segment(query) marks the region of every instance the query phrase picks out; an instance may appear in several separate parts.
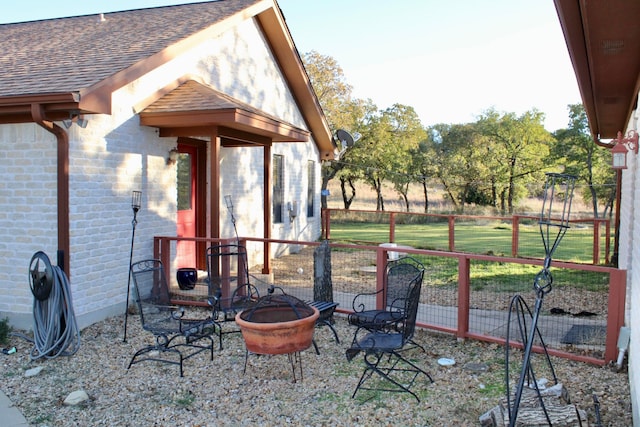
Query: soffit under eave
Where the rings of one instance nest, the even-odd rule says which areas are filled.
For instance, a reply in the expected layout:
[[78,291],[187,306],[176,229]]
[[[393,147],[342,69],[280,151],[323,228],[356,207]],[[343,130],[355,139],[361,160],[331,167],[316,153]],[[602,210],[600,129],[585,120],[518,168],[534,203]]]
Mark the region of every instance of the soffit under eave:
[[637,106],[637,95],[640,87],[640,28],[637,24],[637,18],[640,14],[640,2],[630,2],[623,0],[616,0],[612,2],[580,2],[573,0],[554,0],[574,70],[593,136],[605,139],[615,138],[618,131],[624,131],[633,111]]

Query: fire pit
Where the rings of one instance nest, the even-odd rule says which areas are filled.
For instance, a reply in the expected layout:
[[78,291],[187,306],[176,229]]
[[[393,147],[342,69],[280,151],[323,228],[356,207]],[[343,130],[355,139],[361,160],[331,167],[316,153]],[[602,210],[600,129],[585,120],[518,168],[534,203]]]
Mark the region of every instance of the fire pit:
[[248,352],[259,354],[290,354],[299,352],[310,347],[312,343],[315,323],[320,314],[317,309],[292,296],[285,294],[271,294],[259,299],[256,305],[237,314],[235,320],[241,330]]

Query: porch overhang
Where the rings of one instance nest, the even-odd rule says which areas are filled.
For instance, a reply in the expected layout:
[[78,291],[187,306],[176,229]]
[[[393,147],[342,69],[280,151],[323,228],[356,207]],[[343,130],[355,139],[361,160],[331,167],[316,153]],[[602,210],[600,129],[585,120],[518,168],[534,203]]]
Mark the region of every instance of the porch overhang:
[[212,129],[217,129],[216,134],[232,141],[239,145],[250,144],[270,144],[274,142],[309,142],[310,132],[287,123],[242,102],[190,79],[145,108],[139,114],[141,125],[160,128],[160,136],[166,137],[173,136],[207,137],[212,135]]
[[606,1],[572,0],[554,0],[556,9],[573,66],[593,137],[605,139],[615,138],[618,131],[624,132],[638,101],[637,96],[640,86],[640,28],[638,21],[640,15],[640,0],[610,0]]

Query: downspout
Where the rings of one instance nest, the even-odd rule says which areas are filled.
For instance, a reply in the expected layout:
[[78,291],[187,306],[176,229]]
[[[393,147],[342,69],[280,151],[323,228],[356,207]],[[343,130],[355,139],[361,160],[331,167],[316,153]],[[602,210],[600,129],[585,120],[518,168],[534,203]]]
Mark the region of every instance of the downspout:
[[67,132],[62,128],[53,122],[44,119],[43,106],[34,102],[31,106],[31,113],[33,121],[56,137],[57,145],[57,212],[58,244],[57,265],[69,276],[70,274],[70,257],[69,214],[69,138]]

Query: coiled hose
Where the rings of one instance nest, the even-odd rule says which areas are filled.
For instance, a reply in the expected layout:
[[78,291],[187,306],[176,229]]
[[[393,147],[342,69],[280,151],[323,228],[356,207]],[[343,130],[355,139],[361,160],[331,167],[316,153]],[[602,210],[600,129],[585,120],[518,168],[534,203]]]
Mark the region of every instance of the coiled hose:
[[31,258],[30,271],[31,288],[34,295],[33,309],[34,331],[34,347],[31,352],[31,360],[43,358],[55,358],[61,355],[68,356],[75,354],[80,347],[80,335],[73,308],[69,281],[64,271],[59,266],[52,266],[47,255],[42,252],[38,252]]

